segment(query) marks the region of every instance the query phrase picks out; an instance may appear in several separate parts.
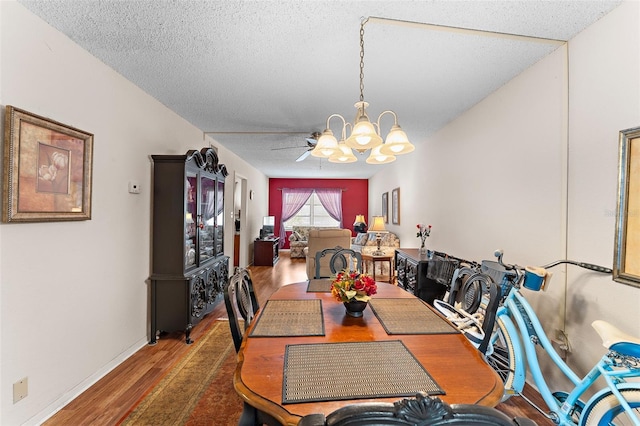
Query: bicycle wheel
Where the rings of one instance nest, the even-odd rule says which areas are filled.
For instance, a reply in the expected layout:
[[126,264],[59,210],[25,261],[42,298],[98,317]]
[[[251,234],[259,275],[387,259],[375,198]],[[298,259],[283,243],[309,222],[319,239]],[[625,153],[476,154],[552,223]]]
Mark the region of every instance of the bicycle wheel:
[[[602,395],[595,403],[587,407],[583,415],[586,420],[582,423],[583,425],[594,426],[612,425],[619,426],[632,425],[636,424],[629,416],[620,405],[616,396],[612,392],[607,392]],[[640,389],[620,389],[620,392],[633,410],[637,418],[640,418]]]
[[506,401],[511,395],[516,394],[513,391],[513,386],[515,367],[515,355],[512,342],[503,322],[500,318],[496,318],[496,337],[492,347],[487,356],[487,361],[492,368],[497,372],[502,379],[504,385],[505,391],[503,395],[502,401]]

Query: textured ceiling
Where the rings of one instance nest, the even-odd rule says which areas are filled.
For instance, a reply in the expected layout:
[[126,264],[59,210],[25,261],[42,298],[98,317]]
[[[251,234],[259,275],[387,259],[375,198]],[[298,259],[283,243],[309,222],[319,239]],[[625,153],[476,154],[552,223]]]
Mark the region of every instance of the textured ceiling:
[[[308,147],[305,139],[312,132],[324,130],[328,115],[338,113],[352,121],[355,113],[354,103],[359,100],[359,34],[361,17],[375,17],[553,39],[568,40],[617,6],[621,1],[314,1],[294,0],[290,1],[46,0],[18,0],[23,5],[68,36],[72,40],[210,136],[271,177],[311,177],[368,178],[385,166],[366,166],[363,156],[359,162],[340,166],[311,156],[300,162],[295,161]],[[364,99],[370,103],[369,114],[373,119],[388,108],[398,113],[399,122],[414,145],[422,143],[427,137],[558,47],[555,43],[445,31],[372,18],[365,27]],[[331,129],[339,135],[339,120],[331,120]],[[383,132],[391,126],[390,117],[382,120]]]

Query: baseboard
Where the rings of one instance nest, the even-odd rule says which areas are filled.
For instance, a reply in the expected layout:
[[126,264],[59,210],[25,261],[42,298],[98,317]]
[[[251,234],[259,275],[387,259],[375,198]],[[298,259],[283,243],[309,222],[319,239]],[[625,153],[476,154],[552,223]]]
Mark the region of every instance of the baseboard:
[[148,338],[145,337],[135,343],[95,373],[64,394],[28,420],[24,425],[29,426],[33,425],[37,426],[42,424],[58,412],[77,397],[97,382],[143,347],[148,344]]

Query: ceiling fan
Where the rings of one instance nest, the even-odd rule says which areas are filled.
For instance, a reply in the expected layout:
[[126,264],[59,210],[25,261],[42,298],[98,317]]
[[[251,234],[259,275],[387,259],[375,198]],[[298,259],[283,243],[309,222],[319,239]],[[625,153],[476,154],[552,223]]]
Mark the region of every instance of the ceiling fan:
[[[295,161],[300,162],[304,160],[311,152],[315,147],[321,134],[320,132],[313,132],[310,136],[305,138],[307,150],[300,155]],[[297,149],[305,146],[295,146],[293,147],[274,148],[271,150]]]

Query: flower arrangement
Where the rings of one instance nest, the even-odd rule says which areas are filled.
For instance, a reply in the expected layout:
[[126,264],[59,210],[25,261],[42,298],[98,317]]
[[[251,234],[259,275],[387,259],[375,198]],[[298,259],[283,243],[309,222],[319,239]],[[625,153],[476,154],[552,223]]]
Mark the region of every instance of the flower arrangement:
[[361,274],[357,272],[351,272],[343,271],[338,273],[332,282],[331,292],[337,301],[345,302],[358,301],[367,302],[370,300],[371,296],[377,293],[377,286],[375,280],[370,276],[365,274]]
[[424,247],[426,238],[429,237],[431,230],[432,226],[430,225],[427,226],[423,224],[418,224],[416,225],[418,230],[417,235],[421,240],[421,247]]

